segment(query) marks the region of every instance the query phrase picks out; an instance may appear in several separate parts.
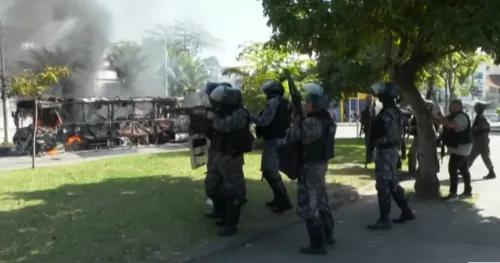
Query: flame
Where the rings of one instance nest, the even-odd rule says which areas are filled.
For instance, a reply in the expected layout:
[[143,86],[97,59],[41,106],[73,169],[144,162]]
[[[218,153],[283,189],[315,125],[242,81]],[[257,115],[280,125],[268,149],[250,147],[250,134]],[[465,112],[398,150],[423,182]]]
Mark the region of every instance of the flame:
[[54,148],[46,152],[47,155],[54,155],[58,153],[58,151],[56,147],[54,147]]
[[66,144],[66,146],[70,146],[72,143],[76,141],[76,142],[81,143],[82,141],[80,137],[78,136],[70,136],[67,141]]

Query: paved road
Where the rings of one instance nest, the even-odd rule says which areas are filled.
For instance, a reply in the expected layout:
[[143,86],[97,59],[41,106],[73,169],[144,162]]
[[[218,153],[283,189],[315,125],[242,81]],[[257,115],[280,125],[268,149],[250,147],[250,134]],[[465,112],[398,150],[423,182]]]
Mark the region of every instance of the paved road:
[[[336,221],[336,236],[338,243],[336,247],[331,249],[329,255],[309,257],[298,254],[298,247],[305,244],[307,240],[304,225],[298,225],[279,233],[274,234],[241,248],[200,261],[200,263],[216,263],[220,262],[231,263],[280,262],[297,263],[315,262],[362,263],[381,263],[394,262],[417,263],[427,263],[431,262],[448,263],[500,261],[500,205],[500,196],[497,191],[500,187],[500,180],[481,181],[482,176],[486,174],[486,170],[480,159],[471,168],[475,182],[473,184],[474,191],[480,195],[474,207],[469,207],[464,204],[456,203],[443,203],[437,202],[412,204],[418,218],[409,224],[395,227],[391,230],[386,232],[372,232],[367,230],[365,226],[376,219],[377,209],[375,196],[365,196],[362,201],[352,206],[341,209],[335,213]],[[500,149],[493,149],[493,157],[497,160],[500,156]],[[492,140],[492,144],[500,145],[500,136],[495,136]],[[393,215],[397,216],[399,211],[393,208]],[[446,179],[447,174],[440,174],[441,179]],[[463,186],[459,185],[460,192]]]
[[[126,149],[91,151],[76,153],[66,153],[55,156],[46,156],[38,158],[36,160],[37,167],[55,166],[103,159],[136,154],[145,153],[153,153],[166,152],[180,150],[187,150],[187,144],[170,144],[163,146]],[[0,172],[27,168],[31,168],[31,157],[24,156],[22,157],[6,157],[0,158]],[[355,137],[356,131],[356,126],[339,126],[337,133],[337,138],[348,138]]]
[[[182,144],[169,144],[161,146],[141,147],[135,147],[128,149],[110,149],[95,151],[89,151],[74,153],[64,153],[52,156],[45,156],[36,158],[36,167],[42,167],[63,165],[112,158],[140,154],[169,152],[186,150],[186,143]],[[32,158],[28,156],[23,156],[19,157],[6,157],[0,158],[0,172],[20,169],[31,168]]]

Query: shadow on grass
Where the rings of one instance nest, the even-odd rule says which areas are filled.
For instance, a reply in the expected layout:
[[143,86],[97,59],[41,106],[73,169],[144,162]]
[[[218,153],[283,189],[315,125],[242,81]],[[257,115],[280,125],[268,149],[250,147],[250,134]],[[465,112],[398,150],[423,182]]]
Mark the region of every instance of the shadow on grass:
[[[109,179],[96,183],[78,185],[68,184],[52,189],[28,192],[2,192],[4,209],[0,213],[0,228],[2,232],[0,239],[0,262],[21,262],[32,263],[47,262],[56,263],[79,262],[162,262],[178,257],[195,248],[222,240],[215,235],[216,228],[213,221],[204,218],[202,214],[207,208],[202,180],[170,175],[145,175],[141,177]],[[266,210],[264,204],[267,198],[271,196],[270,190],[266,183],[258,180],[246,180],[248,202],[243,209],[239,236],[249,234],[282,223],[284,219],[296,217],[294,210],[277,216]],[[328,188],[334,193],[332,200],[342,193],[359,198],[355,188],[346,185],[332,184]],[[291,196],[296,201],[295,184],[287,181],[287,187]],[[157,157],[167,157],[173,153],[157,154]]]

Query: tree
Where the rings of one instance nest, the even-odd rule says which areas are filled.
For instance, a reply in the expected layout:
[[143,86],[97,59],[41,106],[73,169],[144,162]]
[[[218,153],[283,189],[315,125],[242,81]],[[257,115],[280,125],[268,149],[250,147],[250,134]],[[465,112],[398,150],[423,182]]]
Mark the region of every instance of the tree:
[[315,61],[295,55],[287,49],[275,49],[262,43],[247,43],[240,46],[241,51],[236,60],[244,66],[227,68],[223,69],[222,75],[227,76],[237,75],[243,77],[243,94],[246,106],[252,111],[259,111],[265,104],[265,96],[260,90],[261,85],[268,80],[279,80],[280,76],[285,68],[289,70],[294,77],[300,82],[317,81],[317,75],[310,72],[315,66]]
[[477,52],[455,52],[448,55],[442,59],[425,67],[421,72],[420,77],[425,82],[429,82],[430,78],[435,77],[434,81],[435,85],[445,88],[445,101],[446,109],[450,100],[462,96],[466,96],[470,94],[470,90],[473,84],[471,80],[478,67],[482,63],[491,63],[491,57],[483,53]]
[[38,72],[31,70],[26,70],[17,76],[13,76],[11,82],[11,88],[9,91],[11,96],[19,96],[29,98],[34,100],[33,128],[32,149],[32,168],[35,169],[36,142],[37,128],[36,128],[38,113],[38,102],[46,93],[50,87],[58,83],[60,79],[68,76],[69,72],[67,68],[63,67],[57,67],[45,66],[43,71]]
[[136,82],[140,74],[147,68],[145,56],[142,54],[142,50],[140,45],[134,42],[126,41],[121,41],[113,44],[112,48],[110,52],[106,58],[109,62],[112,69],[117,72],[117,76],[123,88],[130,90],[134,90]]
[[[381,79],[383,75],[381,71],[373,68],[371,64],[365,59],[348,60],[342,61],[338,60],[333,56],[326,53],[321,53],[317,59],[316,71],[318,74],[324,89],[329,96],[340,98],[342,95],[347,96],[351,96],[358,92],[370,92],[369,87],[375,82]],[[358,76],[364,76],[361,78]]]
[[[153,57],[158,58],[152,60],[152,66],[158,69],[158,77],[165,86],[168,91],[169,96],[177,96],[182,95],[186,87],[183,86],[187,81],[186,77],[189,75],[192,79],[189,89],[193,88],[191,84],[199,83],[202,80],[206,81],[209,77],[207,72],[217,66],[218,62],[212,58],[207,58],[201,66],[197,61],[200,53],[205,49],[217,47],[220,41],[200,25],[187,21],[177,22],[171,25],[157,25],[155,29],[148,31],[148,35],[143,41],[143,48]],[[196,71],[199,75],[193,75]]]
[[164,46],[163,51],[167,48],[174,48],[179,49],[191,56],[198,56],[205,48],[216,48],[220,43],[222,41],[214,36],[201,25],[188,20],[183,21],[177,21],[170,25],[157,25],[154,30],[149,30],[150,38],[155,40],[162,46]]
[[194,58],[186,54],[182,55],[184,56],[180,56],[182,62],[179,64],[181,75],[178,76],[178,80],[182,88],[183,89],[177,91],[179,95],[183,92],[188,91],[192,91],[199,90],[206,82],[210,77],[204,63],[201,59]]
[[[87,67],[84,61],[80,59],[80,57],[69,49],[58,46],[51,48],[44,47],[30,50],[29,51],[31,59],[28,61],[18,61],[17,64],[25,71],[30,71],[34,73],[41,73],[45,71],[47,66],[54,68],[67,68],[72,72],[84,71]],[[62,77],[58,82],[62,89],[62,96],[73,93],[76,87],[74,79],[69,76],[67,77]]]
[[497,58],[500,47],[496,41],[500,36],[500,26],[497,22],[497,14],[500,7],[500,2],[492,0],[470,1],[446,0],[424,0],[420,1],[408,0],[401,1],[389,0],[355,1],[346,0],[332,1],[307,0],[292,2],[276,0],[261,0],[268,23],[273,29],[272,41],[276,45],[290,46],[308,54],[330,52],[341,60],[356,58],[359,54],[375,48],[378,55],[371,57],[371,65],[388,74],[390,80],[400,87],[404,97],[415,111],[418,122],[418,133],[422,138],[419,150],[426,153],[415,184],[416,194],[423,197],[439,197],[439,182],[437,175],[439,168],[430,113],[426,110],[424,101],[417,87],[417,74],[428,64],[442,60],[454,52],[473,52],[479,48]]
[[219,61],[216,56],[210,56],[206,58],[205,58],[202,60],[205,67],[209,73],[210,77],[211,77],[212,81],[218,81],[220,76],[221,66]]

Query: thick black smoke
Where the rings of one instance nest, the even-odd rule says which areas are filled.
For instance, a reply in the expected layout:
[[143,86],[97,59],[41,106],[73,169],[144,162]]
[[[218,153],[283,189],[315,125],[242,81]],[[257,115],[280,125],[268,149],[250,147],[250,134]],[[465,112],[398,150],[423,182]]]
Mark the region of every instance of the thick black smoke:
[[111,20],[110,13],[93,0],[0,0],[0,20],[2,24],[2,37],[10,71],[16,71],[15,62],[33,59],[23,47],[22,43],[34,43],[39,46],[62,48],[65,52],[68,61],[78,61],[84,65],[83,69],[73,72],[72,81],[75,86],[73,96],[90,96],[95,95],[94,86],[95,73],[103,63],[103,53],[108,46],[111,27]]

